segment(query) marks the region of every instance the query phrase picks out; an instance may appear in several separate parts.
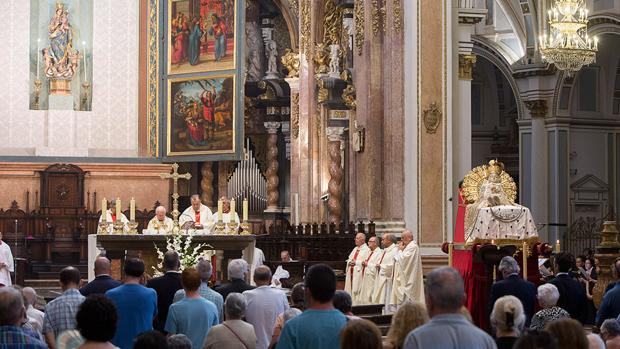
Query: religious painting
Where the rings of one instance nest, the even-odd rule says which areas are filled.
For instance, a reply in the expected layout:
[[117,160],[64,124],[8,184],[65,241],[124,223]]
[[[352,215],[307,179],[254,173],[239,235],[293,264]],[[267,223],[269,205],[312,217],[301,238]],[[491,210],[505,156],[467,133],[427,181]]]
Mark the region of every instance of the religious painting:
[[234,153],[235,147],[236,110],[235,105],[235,84],[233,74],[213,77],[181,79],[170,79],[168,86],[168,100],[167,131],[167,156],[230,154]]
[[236,0],[168,0],[168,28],[167,32],[168,48],[168,74],[179,74],[208,72],[235,69],[235,52],[236,38],[235,34],[236,6]]
[[92,54],[93,18],[93,1],[73,0],[31,0],[30,5],[30,109],[35,110],[55,109],[91,111]]

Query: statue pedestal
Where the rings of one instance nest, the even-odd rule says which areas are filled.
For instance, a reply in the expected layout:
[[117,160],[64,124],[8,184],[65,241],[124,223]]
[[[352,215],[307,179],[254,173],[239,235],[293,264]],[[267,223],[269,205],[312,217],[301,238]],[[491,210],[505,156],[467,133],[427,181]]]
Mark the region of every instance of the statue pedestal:
[[74,110],[74,99],[72,95],[50,94],[49,97],[49,110]]

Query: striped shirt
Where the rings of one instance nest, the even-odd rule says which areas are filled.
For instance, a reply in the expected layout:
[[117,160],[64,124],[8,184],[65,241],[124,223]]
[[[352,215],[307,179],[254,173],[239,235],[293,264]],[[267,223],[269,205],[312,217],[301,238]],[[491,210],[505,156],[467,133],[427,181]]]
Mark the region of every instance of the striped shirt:
[[71,330],[76,328],[76,315],[79,307],[85,298],[77,289],[73,288],[67,290],[60,296],[48,303],[45,309],[45,314],[43,326],[43,334],[53,332],[56,337],[66,330]]
[[34,337],[29,335],[21,328],[14,326],[0,326],[0,348],[28,349],[43,349],[48,348],[46,344],[40,340]]
[[[214,303],[218,311],[218,318],[220,323],[224,321],[223,310],[223,305],[224,301],[222,295],[215,291],[210,288],[206,282],[202,282],[198,290],[198,292],[201,297]],[[173,300],[173,304],[185,298],[185,290],[180,288],[175,294]]]

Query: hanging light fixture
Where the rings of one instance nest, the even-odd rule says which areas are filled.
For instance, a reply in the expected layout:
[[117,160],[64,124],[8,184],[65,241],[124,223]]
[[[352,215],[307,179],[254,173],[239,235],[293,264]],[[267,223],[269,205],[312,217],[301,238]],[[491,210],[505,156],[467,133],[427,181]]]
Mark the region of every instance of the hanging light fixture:
[[550,36],[544,35],[539,37],[539,44],[542,58],[548,62],[554,64],[558,69],[568,71],[569,73],[579,71],[584,65],[588,65],[594,62],[598,48],[598,38],[590,38],[587,33],[588,11],[583,0],[556,0],[555,5],[552,9],[548,11],[548,22],[550,26]]

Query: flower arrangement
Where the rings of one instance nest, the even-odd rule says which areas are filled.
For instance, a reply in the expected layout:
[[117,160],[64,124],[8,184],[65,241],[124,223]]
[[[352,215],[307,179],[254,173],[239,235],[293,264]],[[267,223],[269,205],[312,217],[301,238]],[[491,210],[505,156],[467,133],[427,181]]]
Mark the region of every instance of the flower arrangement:
[[178,253],[180,260],[180,271],[184,270],[185,268],[194,267],[200,259],[210,260],[215,253],[215,251],[211,245],[204,243],[199,244],[196,246],[192,246],[192,240],[193,238],[191,234],[184,235],[180,234],[167,235],[166,251],[162,251],[155,244],[155,247],[159,261],[156,267],[154,265],[153,268],[155,275],[163,275],[163,265],[164,253],[168,251],[174,251]]

